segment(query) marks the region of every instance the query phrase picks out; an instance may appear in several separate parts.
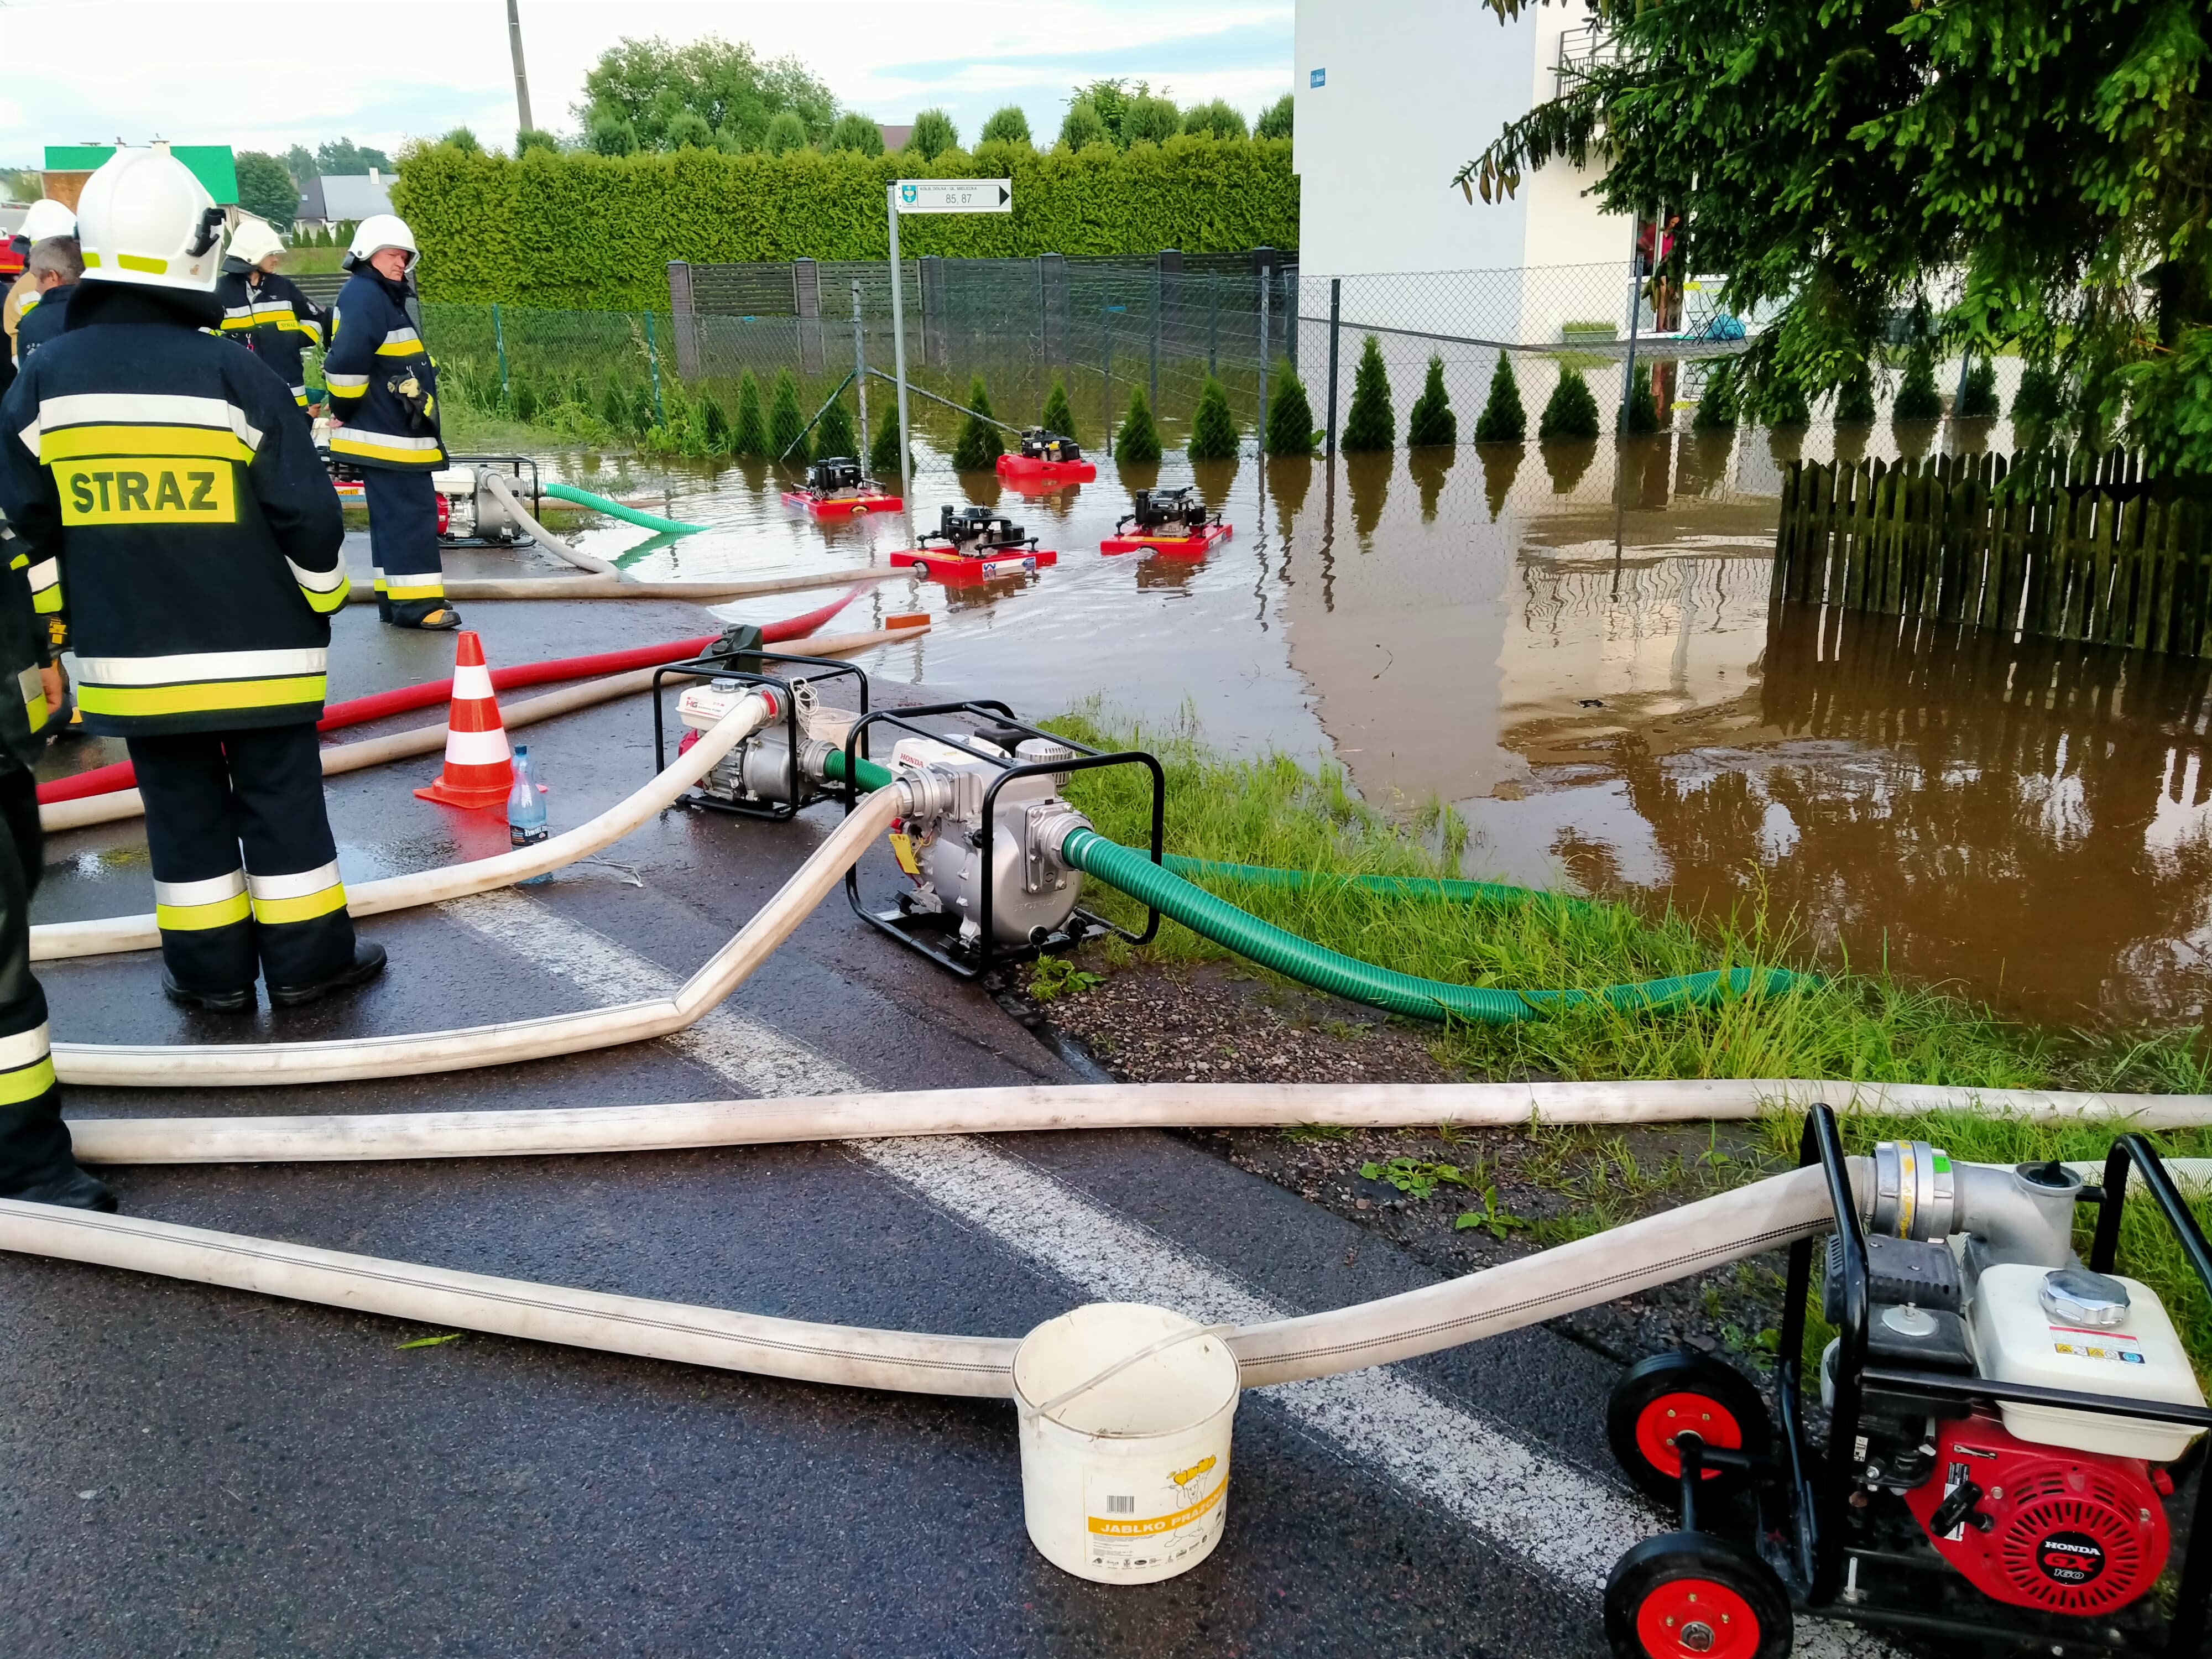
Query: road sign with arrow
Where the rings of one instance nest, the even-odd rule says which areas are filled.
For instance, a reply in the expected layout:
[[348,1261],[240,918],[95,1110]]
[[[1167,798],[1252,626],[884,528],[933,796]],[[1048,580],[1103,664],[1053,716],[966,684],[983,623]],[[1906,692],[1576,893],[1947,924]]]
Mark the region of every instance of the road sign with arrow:
[[1012,179],[927,179],[898,180],[892,192],[893,202],[899,215],[941,213],[1011,213]]

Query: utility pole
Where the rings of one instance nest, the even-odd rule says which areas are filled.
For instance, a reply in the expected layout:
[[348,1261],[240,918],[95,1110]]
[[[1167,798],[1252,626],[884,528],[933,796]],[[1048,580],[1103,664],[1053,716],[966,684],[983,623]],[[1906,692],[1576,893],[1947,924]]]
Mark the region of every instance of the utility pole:
[[518,112],[519,131],[531,131],[533,126],[531,112],[518,0],[507,0],[507,8]]

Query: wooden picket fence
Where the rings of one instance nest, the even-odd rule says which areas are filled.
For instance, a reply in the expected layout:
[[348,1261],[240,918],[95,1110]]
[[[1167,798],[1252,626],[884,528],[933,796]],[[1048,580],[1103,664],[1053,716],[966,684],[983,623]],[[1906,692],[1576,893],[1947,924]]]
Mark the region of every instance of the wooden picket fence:
[[1941,456],[1916,461],[1796,463],[1784,483],[1771,593],[1779,599],[2197,657],[2212,656],[2212,501],[2142,476],[2139,457],[2121,452],[2039,451],[2012,456]]

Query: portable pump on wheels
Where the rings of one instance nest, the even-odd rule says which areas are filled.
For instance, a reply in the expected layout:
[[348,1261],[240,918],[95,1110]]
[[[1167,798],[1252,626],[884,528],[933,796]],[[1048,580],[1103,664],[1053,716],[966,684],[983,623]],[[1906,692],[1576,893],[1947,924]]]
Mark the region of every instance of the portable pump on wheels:
[[[1623,1469],[1655,1500],[1680,1506],[1680,1529],[1645,1540],[1622,1556],[1605,1592],[1606,1634],[1623,1659],[1781,1659],[1791,1651],[1794,1609],[1936,1641],[1944,1653],[1977,1656],[2203,1655],[2212,1582],[2212,1483],[2204,1476],[2207,1410],[2179,1335],[2154,1291],[2112,1271],[2132,1173],[2210,1297],[2212,1250],[2149,1142],[2130,1133],[2114,1144],[2098,1188],[2055,1163],[2001,1170],[1959,1164],[1923,1141],[1877,1146],[1869,1198],[1856,1196],[1832,1112],[1815,1105],[1804,1130],[1800,1164],[1822,1167],[1835,1218],[1822,1259],[1824,1314],[1838,1333],[1817,1364],[1825,1436],[1802,1395],[1815,1240],[1792,1246],[1771,1391],[1775,1412],[1743,1374],[1706,1355],[1669,1352],[1643,1361],[1613,1390],[1607,1437]],[[2080,1201],[2099,1206],[2087,1265],[2072,1255],[2073,1212]],[[2179,1561],[2168,1571],[2176,1533],[2185,1534]]]

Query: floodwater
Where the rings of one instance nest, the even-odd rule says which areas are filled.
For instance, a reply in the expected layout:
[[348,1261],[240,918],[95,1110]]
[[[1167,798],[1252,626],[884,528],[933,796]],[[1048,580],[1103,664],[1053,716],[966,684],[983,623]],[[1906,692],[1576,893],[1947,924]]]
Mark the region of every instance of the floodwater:
[[[1222,750],[1335,758],[1365,799],[1396,811],[1449,801],[1473,828],[1467,874],[1723,904],[1759,884],[1800,918],[1822,954],[1954,987],[2053,1026],[2196,1021],[2212,990],[2212,781],[2205,735],[2212,667],[2118,652],[1769,605],[1770,555],[1783,473],[1790,458],[1833,453],[1834,433],[1690,434],[1586,446],[1198,467],[1194,482],[1235,531],[1203,561],[1098,552],[1150,470],[1027,499],[986,477],[956,477],[928,451],[914,492],[920,520],[969,500],[1006,511],[1061,556],[1056,567],[972,588],[887,583],[849,614],[928,610],[930,635],[874,653],[870,670],[961,695],[999,697],[1038,719],[1098,699],[1109,714],[1156,727],[1187,719]],[[850,566],[908,544],[895,515],[823,527],[785,510],[764,468],[690,473],[572,456],[562,475],[616,494],[666,489],[675,513],[711,530],[673,544],[617,526],[587,532],[583,544],[650,577]],[[2002,427],[1907,434],[1908,443],[2009,447]],[[758,621],[819,602],[796,595],[742,612]],[[1171,458],[1158,482],[1194,482],[1194,468]],[[1887,424],[1870,447],[1895,453]]]

